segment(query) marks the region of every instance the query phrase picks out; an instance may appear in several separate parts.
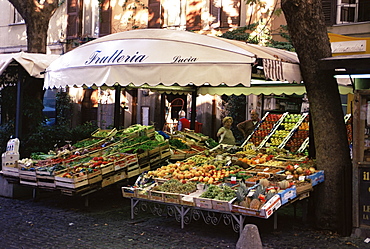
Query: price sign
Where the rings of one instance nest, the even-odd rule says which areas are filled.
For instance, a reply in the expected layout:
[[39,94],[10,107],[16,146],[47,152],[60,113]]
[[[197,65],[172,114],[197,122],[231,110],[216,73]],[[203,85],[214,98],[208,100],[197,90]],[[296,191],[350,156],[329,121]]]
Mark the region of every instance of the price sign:
[[359,218],[360,224],[365,225],[370,225],[370,168],[360,168],[359,171],[359,214]]

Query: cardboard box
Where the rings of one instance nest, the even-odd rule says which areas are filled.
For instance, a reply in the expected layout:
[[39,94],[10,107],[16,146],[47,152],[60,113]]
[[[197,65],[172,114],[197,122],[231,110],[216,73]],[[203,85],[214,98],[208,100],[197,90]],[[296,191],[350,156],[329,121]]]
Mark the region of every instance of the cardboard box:
[[313,186],[314,186],[320,183],[324,182],[324,171],[322,170],[320,171],[319,171],[313,174],[306,176],[306,178],[311,180],[312,187]]
[[212,208],[216,210],[224,211],[228,211],[228,212],[232,210],[232,203],[237,199],[235,198],[231,199],[233,200],[228,201],[216,200],[212,200]]
[[232,210],[230,211],[240,213],[249,216],[253,216],[261,218],[269,218],[281,205],[280,195],[276,194],[258,210],[256,209],[247,208],[245,207],[234,204],[232,206]]
[[279,195],[274,195],[269,201],[264,204],[260,210],[260,212],[259,216],[266,219],[270,217],[277,209],[281,207],[281,200]]
[[212,207],[212,199],[197,197],[195,197],[193,198],[195,206],[198,207],[208,209],[212,209],[213,205]]
[[291,187],[284,190],[280,190],[278,193],[281,199],[281,204],[283,205],[297,197],[296,187],[297,186],[293,185]]

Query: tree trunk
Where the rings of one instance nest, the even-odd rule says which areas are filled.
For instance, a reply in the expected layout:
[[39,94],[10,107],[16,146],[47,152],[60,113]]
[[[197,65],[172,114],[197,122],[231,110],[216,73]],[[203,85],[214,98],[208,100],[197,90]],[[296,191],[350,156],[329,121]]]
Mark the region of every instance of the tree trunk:
[[17,10],[24,19],[26,24],[27,40],[27,52],[34,53],[46,53],[48,27],[51,16],[53,15],[58,6],[59,0],[45,0],[43,4],[39,4],[38,1],[30,0],[9,0]]
[[330,75],[320,70],[318,64],[320,59],[327,57],[331,57],[331,50],[326,28],[321,4],[321,0],[282,0],[282,8],[286,18],[290,35],[300,61],[300,66],[310,104],[310,112],[312,117],[314,136],[318,168],[325,171],[325,182],[315,188],[315,217],[316,225],[321,228],[333,230],[345,235],[349,235],[352,227],[351,220],[351,162],[349,149],[338,87],[335,79]]

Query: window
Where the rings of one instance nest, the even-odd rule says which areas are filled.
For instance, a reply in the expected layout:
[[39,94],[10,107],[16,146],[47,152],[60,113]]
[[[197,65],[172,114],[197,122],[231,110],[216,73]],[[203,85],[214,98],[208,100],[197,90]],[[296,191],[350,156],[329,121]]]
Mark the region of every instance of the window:
[[13,22],[14,24],[23,23],[25,22],[23,18],[15,8],[14,9],[14,20]]
[[360,22],[370,21],[370,17],[369,13],[370,9],[370,1],[366,0],[337,0],[337,18],[336,23],[339,24],[347,23]]
[[216,28],[221,28],[238,27],[240,24],[240,18],[239,20],[240,12],[240,0],[211,0],[210,3],[211,26],[211,27]]

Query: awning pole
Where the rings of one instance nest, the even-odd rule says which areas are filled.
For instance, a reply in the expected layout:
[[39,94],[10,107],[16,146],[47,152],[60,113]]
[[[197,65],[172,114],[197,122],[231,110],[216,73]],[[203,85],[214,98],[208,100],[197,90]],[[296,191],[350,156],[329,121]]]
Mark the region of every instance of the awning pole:
[[196,107],[197,93],[198,88],[196,87],[195,86],[195,91],[193,92],[192,93],[191,111],[191,119],[190,128],[191,130],[195,130],[196,111]]
[[115,97],[114,114],[114,127],[118,130],[120,126],[121,122],[121,118],[120,114],[121,108],[121,103],[120,99],[121,93],[121,87],[122,86],[119,85],[115,86]]
[[16,111],[15,130],[15,137],[19,139],[21,138],[22,128],[22,114],[21,116],[22,110],[22,100],[23,96],[22,91],[22,84],[24,73],[23,67],[20,65],[18,65],[18,72],[17,91]]

